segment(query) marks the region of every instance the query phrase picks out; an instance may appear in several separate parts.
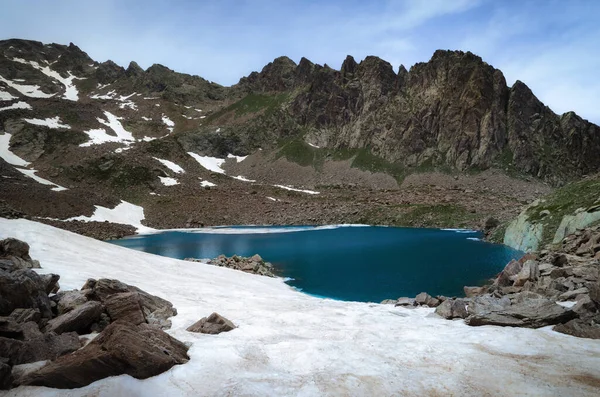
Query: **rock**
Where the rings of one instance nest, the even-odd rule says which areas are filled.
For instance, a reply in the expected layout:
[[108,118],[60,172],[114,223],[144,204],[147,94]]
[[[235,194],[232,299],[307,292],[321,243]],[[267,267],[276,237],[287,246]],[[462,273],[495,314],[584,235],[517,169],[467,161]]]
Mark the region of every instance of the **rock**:
[[12,261],[17,267],[25,269],[30,268],[40,268],[39,262],[31,258],[29,254],[29,245],[25,242],[12,238],[8,238],[0,241],[0,258],[6,258]]
[[539,279],[540,273],[537,261],[533,260],[527,260],[523,265],[519,273],[514,276],[514,286],[518,287],[522,287],[527,281],[536,281]]
[[89,301],[84,304],[76,308],[49,321],[45,329],[46,332],[53,332],[60,334],[67,332],[74,331],[82,334],[89,330],[89,328],[94,322],[98,321],[103,310],[103,306],[100,302],[94,301]]
[[559,299],[560,301],[564,301],[572,299],[578,296],[578,295],[587,294],[590,292],[587,288],[583,287],[575,290],[564,292],[563,294],[559,295]]
[[125,293],[119,293],[112,295],[105,300],[104,303],[106,310],[112,321],[125,321],[136,325],[147,322],[146,321],[140,302],[139,294],[136,292],[129,292]]
[[84,304],[88,301],[87,295],[89,294],[90,290],[73,290],[69,291],[60,292],[52,298],[57,302],[57,313],[60,315],[71,311],[77,307]]
[[436,308],[435,313],[447,319],[462,318],[462,319],[466,318],[468,314],[466,307],[466,302],[461,299],[455,299],[453,300],[449,299],[444,301]]
[[188,348],[182,343],[164,332],[147,324],[134,325],[130,323],[116,322],[109,325],[106,329],[87,345],[74,353],[61,357],[35,372],[25,376],[20,381],[21,385],[42,386],[62,389],[83,387],[103,378],[126,374],[138,379],[145,379],[160,374],[175,365],[182,364],[189,360],[187,353]]
[[574,319],[564,324],[559,324],[553,327],[554,331],[578,337],[585,338],[596,339],[600,339],[600,318],[595,319],[592,318],[588,319]]
[[401,297],[396,300],[395,306],[414,306],[415,304],[415,300],[407,297]]
[[44,284],[46,294],[49,294],[58,292],[59,288],[58,281],[60,278],[60,276],[55,274],[45,274],[39,276]]
[[192,332],[197,332],[207,334],[218,334],[222,332],[227,332],[232,330],[236,328],[234,324],[229,320],[223,317],[217,313],[213,313],[209,316],[201,319],[187,328],[187,331]]
[[592,301],[589,295],[582,295],[577,297],[577,303],[571,309],[580,316],[584,316],[596,312],[597,306],[594,301]]
[[[262,275],[264,276],[275,277],[275,273],[273,271],[273,266],[270,262],[265,262],[261,256],[256,254],[251,257],[242,257],[235,255],[230,258],[223,255],[220,255],[216,258],[206,261],[205,263],[222,267],[226,267],[250,273]],[[203,262],[205,261],[193,258],[186,258],[186,261],[199,262]]]
[[577,316],[575,312],[566,309],[552,301],[547,299],[533,299],[529,298],[515,299],[512,303],[508,305],[500,299],[494,302],[492,297],[485,303],[476,297],[469,307],[469,312],[473,313],[466,319],[466,323],[473,326],[492,325],[537,328],[566,322]]
[[0,390],[6,390],[10,389],[12,382],[12,367],[8,364],[8,360],[0,356]]
[[73,332],[69,333],[64,333],[60,335],[50,332],[51,333],[39,334],[39,337],[27,340],[19,340],[11,338],[0,337],[0,353],[11,360],[9,361],[14,365],[54,359],[68,353],[75,351],[82,347],[77,334]]
[[466,297],[469,298],[481,295],[486,292],[487,288],[483,287],[474,287],[465,286],[463,289]]
[[424,305],[430,307],[435,307],[439,306],[440,302],[438,299],[434,298],[428,294],[424,292],[422,292],[415,297],[415,302],[420,305]]
[[386,299],[380,302],[382,303],[379,304],[396,304],[397,300],[391,299]]
[[34,322],[37,323],[41,320],[41,314],[39,309],[35,309],[29,308],[28,309],[18,308],[11,313],[9,317],[18,323]]
[[513,277],[517,275],[521,270],[523,265],[520,261],[512,260],[507,264],[503,270],[499,275],[496,280],[495,284],[501,287],[507,286],[511,286],[513,283]]
[[28,269],[17,269],[13,266],[8,266],[0,265],[0,316],[4,316],[8,315],[18,308],[38,308],[43,318],[52,318],[51,304],[46,291],[47,286],[40,276],[32,270]]

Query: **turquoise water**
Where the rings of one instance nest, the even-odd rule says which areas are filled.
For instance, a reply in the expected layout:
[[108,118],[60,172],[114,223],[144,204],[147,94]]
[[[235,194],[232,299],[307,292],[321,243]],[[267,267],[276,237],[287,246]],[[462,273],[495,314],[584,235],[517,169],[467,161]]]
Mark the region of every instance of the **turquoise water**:
[[289,278],[289,284],[307,293],[342,300],[378,302],[384,299],[405,296],[411,297],[423,291],[435,295],[462,296],[464,285],[477,285],[494,276],[512,259],[520,257],[522,253],[505,246],[479,241],[480,232],[470,231],[383,227],[326,227],[322,228],[306,227],[229,227],[206,229],[195,231],[169,231],[153,234],[130,237],[110,242],[121,246],[164,256],[181,259],[188,257],[201,258],[212,258],[222,254],[248,256],[258,253],[267,261],[272,262],[281,276]]

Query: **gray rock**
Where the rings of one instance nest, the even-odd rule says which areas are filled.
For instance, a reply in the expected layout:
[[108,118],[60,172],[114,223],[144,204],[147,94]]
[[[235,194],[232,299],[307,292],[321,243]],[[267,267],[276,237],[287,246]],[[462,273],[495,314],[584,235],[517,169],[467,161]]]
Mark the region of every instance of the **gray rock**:
[[60,288],[58,282],[60,278],[60,276],[55,274],[45,274],[39,276],[44,284],[46,294],[49,294],[58,292],[59,288]]
[[462,288],[464,292],[466,297],[469,298],[481,295],[488,289],[485,287],[480,287],[466,286]]
[[559,324],[552,328],[554,329],[552,330],[562,333],[578,337],[585,338],[596,339],[600,339],[600,316],[596,316],[596,318],[591,317],[586,319],[575,319],[571,320],[564,324]]
[[564,301],[572,299],[578,296],[578,295],[587,294],[590,292],[587,288],[583,287],[578,289],[565,292],[563,294],[559,295],[559,299],[560,301]]
[[415,304],[415,300],[407,297],[401,297],[396,300],[395,306],[414,306]]
[[462,319],[466,318],[468,314],[467,311],[466,302],[461,299],[448,299],[444,301],[436,308],[435,313],[447,319],[461,318]]
[[52,318],[51,304],[46,291],[47,285],[37,273],[29,269],[17,269],[13,266],[8,266],[0,265],[0,315],[4,316],[8,315],[18,308],[38,308],[43,318]]
[[435,307],[439,306],[440,302],[439,300],[435,298],[424,292],[422,292],[415,297],[415,303],[419,304],[420,305],[424,305],[430,307]]
[[0,351],[5,357],[9,358],[13,365],[22,364],[46,360],[51,360],[74,351],[82,347],[77,334],[73,332],[68,333],[64,333],[60,335],[50,332],[51,333],[40,334],[39,337],[27,340],[21,340],[10,338],[0,337]]
[[35,309],[29,308],[28,309],[18,308],[11,313],[9,317],[18,323],[24,323],[34,321],[32,322],[38,323],[41,318],[41,314],[39,309]]
[[86,333],[91,325],[100,319],[100,316],[104,309],[102,303],[95,301],[89,301],[84,304],[75,308],[71,311],[61,315],[49,321],[45,329],[46,332],[54,332],[58,334],[74,331],[80,333]]
[[104,302],[106,310],[112,321],[125,321],[136,325],[147,322],[141,307],[139,294],[136,292],[128,292],[126,293],[119,293],[109,296]]
[[514,276],[514,286],[518,287],[522,287],[527,281],[531,281],[535,282],[539,279],[540,273],[537,261],[533,260],[526,260],[518,274]]
[[382,301],[381,304],[396,304],[397,300],[391,299],[386,299]]
[[213,313],[209,316],[201,319],[187,328],[187,331],[208,334],[218,334],[222,332],[227,332],[232,330],[236,328],[234,324],[229,320],[223,317],[217,313]]
[[88,300],[87,296],[90,290],[73,290],[69,291],[62,291],[55,295],[52,299],[57,302],[57,311],[59,315],[66,313],[87,302]]

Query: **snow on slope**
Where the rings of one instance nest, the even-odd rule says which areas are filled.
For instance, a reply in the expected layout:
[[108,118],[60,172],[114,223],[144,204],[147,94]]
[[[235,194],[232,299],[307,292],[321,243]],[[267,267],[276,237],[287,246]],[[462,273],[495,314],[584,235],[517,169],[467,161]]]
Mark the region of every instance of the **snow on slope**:
[[10,164],[16,166],[23,167],[27,167],[30,163],[21,158],[10,151],[10,140],[12,136],[11,134],[4,132],[6,133],[0,134],[0,157]]
[[90,138],[90,141],[84,143],[79,145],[81,147],[88,147],[92,145],[105,143],[108,142],[120,142],[128,144],[134,141],[134,137],[129,131],[125,130],[120,121],[122,118],[116,116],[105,110],[104,112],[106,120],[97,117],[97,121],[113,130],[116,136],[107,134],[105,129],[101,128],[84,131]]
[[78,78],[72,75],[70,71],[68,73],[69,77],[65,78],[63,77],[57,72],[53,70],[48,66],[42,66],[38,63],[34,61],[27,61],[23,59],[19,58],[15,58],[11,60],[19,63],[31,65],[31,66],[40,71],[47,76],[52,78],[58,81],[63,85],[65,89],[64,98],[73,101],[78,101],[78,91],[76,87],[73,83],[73,79],[85,79],[83,78]]
[[173,162],[166,160],[153,157],[156,160],[160,162],[175,173],[185,173],[185,170],[181,167]]
[[178,185],[179,183],[175,178],[169,177],[165,177],[159,176],[159,178],[161,182],[164,186],[171,186]]
[[29,97],[38,98],[49,98],[54,96],[56,94],[47,94],[40,90],[40,87],[37,85],[27,85],[16,83],[12,81],[6,79],[0,76],[0,82],[4,82],[6,84],[10,87],[18,91],[22,94]]
[[252,180],[240,175],[241,176],[232,176],[232,178],[237,180],[245,182],[249,182],[253,183],[257,181],[256,180]]
[[102,222],[106,221],[114,223],[126,224],[131,225],[137,228],[138,233],[147,232],[154,232],[155,229],[147,227],[141,224],[141,221],[145,219],[144,210],[141,206],[135,205],[122,200],[121,203],[116,206],[112,209],[96,205],[96,209],[91,217],[83,216],[74,217],[66,219],[65,221],[70,221],[75,220],[87,222],[94,221]]
[[60,116],[55,116],[57,117],[42,119],[36,119],[38,118],[30,119],[22,119],[25,121],[31,124],[42,126],[45,126],[52,129],[68,129],[72,128],[68,125],[60,123]]
[[225,171],[221,167],[225,162],[227,160],[208,156],[201,156],[197,154],[192,152],[187,153],[194,158],[200,165],[210,171],[218,173],[225,174]]
[[232,154],[228,154],[227,157],[227,158],[232,159],[236,159],[236,160],[238,163],[243,161],[248,157],[246,156],[236,156]]
[[18,98],[11,95],[11,94],[5,91],[1,90],[0,91],[0,101],[7,101],[15,99],[17,99]]
[[282,185],[272,185],[274,186],[283,189],[291,191],[300,192],[309,194],[313,195],[317,195],[321,193],[320,192],[309,190],[305,190],[294,188],[290,186]]
[[162,114],[162,121],[167,127],[167,128],[171,134],[172,133],[174,129],[175,124],[169,117],[164,114]]
[[55,186],[50,190],[57,191],[63,191],[68,189],[64,187],[43,178],[36,175],[37,170],[33,170],[27,169],[27,170],[19,168],[14,168],[18,171],[44,185]]
[[203,187],[214,187],[218,186],[216,184],[209,181],[203,180],[205,181],[201,181],[200,184]]
[[[137,380],[125,375],[103,379],[81,389],[61,390],[38,387],[19,388],[6,392],[6,396],[213,396],[234,395],[257,396],[324,396],[454,395],[461,396],[504,395],[556,396],[561,395],[598,396],[594,381],[598,376],[600,341],[570,337],[547,329],[535,330],[493,326],[469,327],[461,321],[446,321],[432,314],[433,309],[406,309],[385,305],[337,301],[312,297],[293,290],[280,279],[257,276],[225,268],[164,258],[112,245],[31,221],[0,219],[0,238],[11,236],[29,242],[32,257],[41,261],[41,272],[61,274],[61,290],[80,288],[88,278],[115,278],[171,301],[180,313],[172,318],[173,326],[168,332],[178,339],[191,344],[189,362],[147,380]],[[188,333],[184,328],[215,310],[231,320],[239,327],[230,332],[214,335]]]
[[20,109],[31,110],[32,108],[32,106],[24,102],[20,101],[19,101],[8,106],[0,108],[0,111],[3,111],[15,109]]

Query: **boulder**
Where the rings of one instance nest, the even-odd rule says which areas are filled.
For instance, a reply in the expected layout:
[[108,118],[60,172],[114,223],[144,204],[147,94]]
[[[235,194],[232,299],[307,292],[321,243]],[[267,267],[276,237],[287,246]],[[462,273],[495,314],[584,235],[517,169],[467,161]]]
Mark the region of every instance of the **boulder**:
[[540,270],[539,272],[538,262],[534,260],[527,260],[523,265],[521,269],[518,274],[513,277],[514,281],[513,286],[520,287],[524,286],[527,281],[531,281],[534,282],[538,280],[540,276]]
[[71,311],[77,307],[85,304],[88,300],[88,295],[91,290],[71,290],[69,291],[62,291],[56,294],[52,299],[57,303],[57,312],[59,316],[63,314]]
[[0,258],[4,258],[13,263],[16,267],[24,269],[35,268],[40,268],[40,265],[38,261],[31,258],[29,254],[29,245],[25,242],[12,238],[8,238],[0,241]]
[[464,286],[463,289],[464,293],[467,298],[470,298],[484,294],[487,290],[487,288],[486,287],[482,287]]
[[447,319],[461,318],[462,319],[466,318],[468,314],[465,300],[459,299],[448,299],[444,301],[436,308],[435,313]]
[[0,265],[0,316],[5,316],[11,314],[16,308],[38,308],[43,318],[52,318],[51,303],[46,292],[47,285],[35,271],[28,269],[19,269],[12,266],[6,266]]
[[588,288],[583,287],[575,290],[567,291],[558,296],[560,301],[564,301],[575,298],[579,295],[588,294],[589,292]]
[[81,334],[87,332],[92,324],[100,319],[100,316],[104,309],[101,303],[96,301],[89,301],[82,305],[77,307],[71,311],[61,315],[49,321],[45,329],[46,332],[54,332],[58,334],[65,332],[75,331]]
[[491,297],[484,299],[475,298],[469,307],[470,314],[465,323],[473,326],[490,325],[522,327],[535,328],[567,322],[577,316],[576,313],[557,304],[553,301],[544,298],[538,299],[526,298],[516,298],[511,302],[505,297],[499,299]]
[[380,304],[396,304],[397,300],[391,299],[386,299],[382,301],[381,300]]
[[182,364],[189,360],[187,353],[188,348],[182,343],[161,330],[146,324],[134,325],[130,323],[116,322],[111,324],[86,346],[71,354],[61,357],[38,370],[23,377],[20,381],[21,385],[43,386],[64,389],[82,387],[101,379],[112,376],[127,374],[138,379],[145,379],[160,374],[175,365]]
[[578,337],[585,338],[596,339],[600,339],[600,315],[597,315],[595,319],[594,318],[580,319],[575,319],[571,320],[564,324],[559,324],[553,327],[553,330],[562,333]]
[[407,297],[401,297],[396,300],[395,306],[398,306],[411,307],[415,305],[415,300]]
[[430,307],[436,307],[440,305],[440,301],[437,299],[424,292],[418,294],[415,298],[415,302],[420,305],[424,305]]
[[8,363],[8,359],[4,358],[5,357],[0,357],[0,390],[6,390],[10,388],[12,383],[12,367]]
[[10,362],[14,365],[54,359],[68,353],[75,351],[81,347],[81,343],[76,333],[64,333],[60,335],[51,332],[49,333],[41,334],[37,337],[26,340],[21,340],[10,338],[0,337],[0,354],[10,359]]
[[29,308],[25,309],[21,308],[17,308],[11,313],[9,317],[18,323],[32,322],[38,323],[41,318],[41,314],[39,309],[35,309]]
[[139,294],[136,292],[127,292],[125,293],[119,293],[109,296],[104,302],[106,310],[112,321],[125,321],[136,325],[147,322],[146,321],[140,302]]
[[503,270],[499,275],[496,280],[495,284],[501,287],[509,286],[513,285],[513,277],[517,275],[522,269],[523,265],[520,261],[512,260],[507,264]]
[[187,328],[187,331],[208,334],[218,334],[222,332],[227,332],[232,330],[236,328],[234,324],[229,320],[223,317],[217,313],[213,313],[209,316],[201,319]]
[[41,280],[44,285],[46,294],[49,294],[58,292],[59,288],[58,280],[60,279],[60,276],[55,274],[43,274],[45,275],[40,275]]

